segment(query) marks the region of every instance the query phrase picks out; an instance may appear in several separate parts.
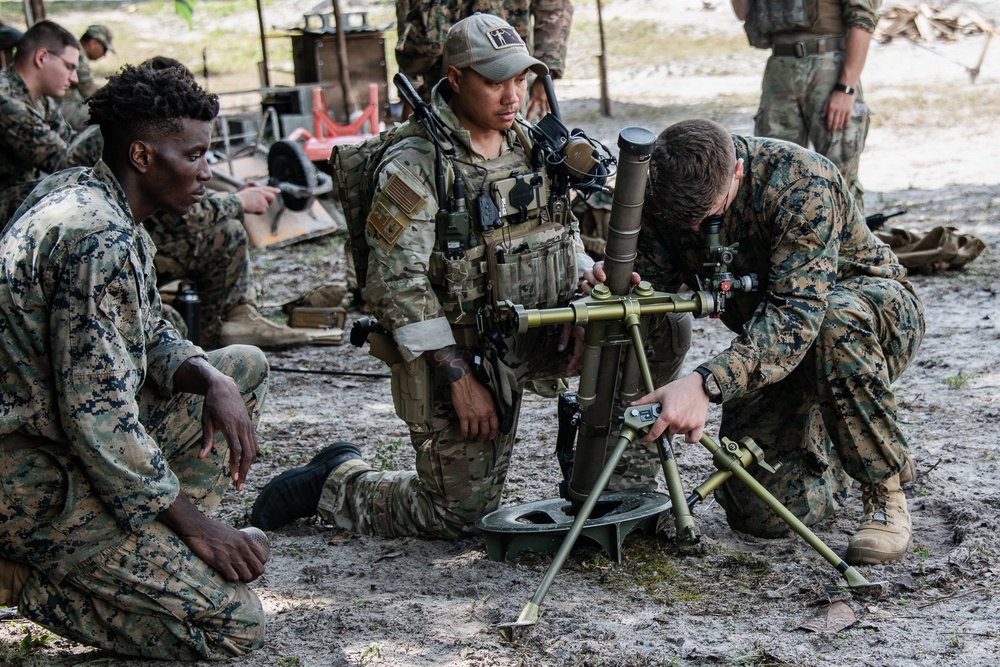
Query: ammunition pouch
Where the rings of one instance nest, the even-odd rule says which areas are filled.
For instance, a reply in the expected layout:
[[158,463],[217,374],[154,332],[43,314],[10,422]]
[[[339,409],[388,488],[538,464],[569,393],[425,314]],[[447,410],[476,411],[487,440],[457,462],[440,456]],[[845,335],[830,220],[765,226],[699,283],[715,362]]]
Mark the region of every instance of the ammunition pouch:
[[468,250],[463,257],[455,259],[446,258],[443,253],[436,251],[431,254],[428,270],[428,277],[432,285],[436,286],[443,307],[449,320],[454,323],[463,312],[473,311],[483,303],[483,298],[486,294],[483,261],[485,246],[477,246]]
[[553,307],[566,303],[572,296],[577,286],[577,274],[575,250],[572,239],[564,227],[554,222],[540,227],[509,235],[504,235],[488,243],[486,255],[490,294],[496,303],[508,301],[530,308]]
[[802,31],[812,26],[818,15],[818,0],[757,0],[751,8],[744,23],[744,28],[750,44],[757,48],[771,48],[773,44],[772,36],[776,33]]
[[411,362],[403,361],[393,364],[391,368],[391,391],[394,408],[398,417],[409,424],[426,424],[432,416],[434,387],[431,369],[424,356],[421,355]]

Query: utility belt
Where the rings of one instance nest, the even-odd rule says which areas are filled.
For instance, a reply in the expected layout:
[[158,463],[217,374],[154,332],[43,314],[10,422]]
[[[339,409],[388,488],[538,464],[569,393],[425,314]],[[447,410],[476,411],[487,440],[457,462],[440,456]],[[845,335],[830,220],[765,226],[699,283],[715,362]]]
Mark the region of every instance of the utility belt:
[[[388,334],[376,334],[368,337],[374,355],[377,347],[384,353],[387,349],[396,354],[378,354],[379,358],[390,364],[392,372],[391,393],[396,414],[407,423],[421,428],[430,428],[430,421],[435,415],[435,395],[441,391],[439,379],[435,377],[425,354],[411,361],[404,361]],[[491,345],[483,345],[474,326],[452,327],[458,354],[469,367],[477,381],[489,388],[495,400],[502,433],[509,432],[514,420],[517,397],[517,380],[513,369],[504,362],[503,355],[507,345],[500,340],[501,351]]]
[[773,55],[779,57],[786,57],[793,56],[799,58],[807,56],[823,55],[829,53],[840,52],[844,50],[846,41],[844,37],[836,36],[807,40],[784,44],[774,44],[772,48]]

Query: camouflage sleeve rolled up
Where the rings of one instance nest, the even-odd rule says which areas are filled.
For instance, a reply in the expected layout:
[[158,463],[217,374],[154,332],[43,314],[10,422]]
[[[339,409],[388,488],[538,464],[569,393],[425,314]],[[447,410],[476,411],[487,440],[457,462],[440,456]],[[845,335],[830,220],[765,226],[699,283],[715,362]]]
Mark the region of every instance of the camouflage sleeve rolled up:
[[[160,301],[153,282],[153,250],[146,233],[131,220],[124,205],[124,195],[102,163],[97,169],[64,171],[45,180],[31,197],[37,202],[12,224],[4,238],[4,270],[12,281],[0,300],[6,324],[3,345],[21,360],[17,369],[0,368],[7,386],[20,384],[24,404],[13,406],[17,429],[65,442],[79,459],[121,528],[132,531],[153,520],[174,501],[180,487],[164,455],[140,422],[137,396],[144,386],[157,385],[166,393],[172,389],[172,375],[187,359],[204,353],[184,340],[160,316]],[[36,192],[62,180],[62,186],[49,189],[43,199]],[[47,414],[37,408],[49,405]]]
[[175,234],[187,231],[194,233],[202,232],[225,220],[234,219],[243,220],[243,206],[239,198],[233,193],[217,192],[195,204],[183,216],[173,212],[162,210],[155,213],[143,223],[148,229],[160,228]]
[[443,309],[428,276],[431,255],[436,241],[436,216],[438,205],[434,190],[434,153],[428,141],[403,140],[386,152],[378,176],[372,210],[366,232],[370,253],[366,298],[382,325],[392,332],[403,356],[412,360],[424,352],[454,344],[454,339]]
[[531,5],[531,10],[534,20],[533,42],[535,58],[539,59],[549,67],[553,78],[560,78],[564,75],[569,34],[574,10],[570,0],[535,0]]
[[842,0],[844,21],[847,27],[858,27],[863,29],[870,33],[874,33],[878,18],[878,14],[881,4],[881,0]]

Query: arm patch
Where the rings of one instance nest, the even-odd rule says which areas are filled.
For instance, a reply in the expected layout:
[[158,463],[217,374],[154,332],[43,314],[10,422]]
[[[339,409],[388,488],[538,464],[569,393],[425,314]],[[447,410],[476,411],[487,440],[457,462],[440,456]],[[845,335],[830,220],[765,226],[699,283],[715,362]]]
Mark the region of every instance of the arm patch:
[[410,217],[422,209],[428,201],[423,197],[402,177],[397,173],[391,175],[376,199],[367,218],[367,222],[388,245],[392,247],[410,223]]

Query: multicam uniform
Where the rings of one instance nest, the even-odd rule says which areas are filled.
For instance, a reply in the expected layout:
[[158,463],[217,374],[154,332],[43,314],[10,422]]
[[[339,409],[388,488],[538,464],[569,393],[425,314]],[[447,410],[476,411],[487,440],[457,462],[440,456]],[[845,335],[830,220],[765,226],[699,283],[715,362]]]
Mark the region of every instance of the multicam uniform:
[[[215,348],[219,342],[223,318],[235,307],[245,304],[259,307],[259,289],[251,273],[248,237],[242,223],[244,213],[241,200],[233,193],[216,193],[196,204],[183,216],[167,211],[159,211],[145,220],[143,224],[156,246],[155,263],[159,285],[180,279],[195,278],[200,302],[201,345]],[[163,312],[177,326],[179,315],[167,306]]]
[[881,0],[755,0],[744,25],[753,46],[774,49],[764,71],[760,106],[755,118],[754,134],[794,142],[807,147],[811,144],[816,151],[829,158],[842,173],[858,206],[864,211],[863,188],[858,180],[859,159],[864,147],[870,121],[870,112],[865,102],[860,81],[856,87],[854,106],[848,124],[832,134],[820,114],[840,74],[844,59],[844,40],[849,28],[856,27],[874,33]]
[[58,103],[59,109],[63,117],[73,130],[80,131],[87,126],[89,119],[89,109],[86,102],[98,89],[86,53],[81,48],[78,65],[76,71],[78,82],[71,85],[69,89]]
[[[880,483],[901,470],[909,449],[895,418],[895,403],[891,385],[913,359],[924,334],[923,308],[892,251],[873,236],[851,200],[842,176],[828,160],[793,144],[767,139],[734,137],[737,157],[744,160],[745,175],[723,221],[719,239],[723,245],[740,244],[731,269],[736,276],[755,272],[760,282],[758,291],[734,293],[721,320],[737,335],[728,349],[703,364],[717,379],[724,401],[720,435],[736,439],[749,435],[764,449],[768,463],[782,465],[775,475],[756,467],[752,474],[805,523],[813,523],[831,514],[844,499],[848,488],[844,473],[863,483]],[[659,288],[674,289],[682,283],[697,285],[696,276],[710,278],[703,234],[658,223],[647,209],[639,242],[638,272]],[[737,481],[730,482],[719,495],[734,529],[771,536],[785,530],[785,524]]]
[[565,70],[566,51],[573,12],[571,0],[452,0],[445,2],[426,0],[415,0],[411,3],[397,2],[397,16],[399,27],[399,37],[396,48],[396,57],[400,70],[416,85],[427,91],[445,74],[442,59],[444,41],[449,28],[460,20],[478,12],[501,17],[513,26],[528,46],[534,57],[548,66],[553,78],[560,78]]
[[[379,163],[376,192],[367,228],[370,259],[366,297],[381,324],[390,331],[399,356],[392,366],[392,392],[397,415],[408,423],[416,456],[416,471],[378,473],[358,459],[340,467],[328,478],[318,507],[323,518],[359,533],[454,538],[485,513],[498,507],[515,439],[520,396],[527,381],[561,375],[568,359],[556,352],[560,327],[543,327],[505,337],[507,368],[490,388],[506,387],[503,403],[512,407],[499,415],[502,422],[509,414],[510,430],[489,441],[463,440],[447,382],[431,371],[425,355],[452,344],[469,363],[479,350],[476,311],[494,300],[509,299],[528,308],[566,305],[578,285],[578,267],[591,266],[579,240],[575,219],[569,218],[566,228],[554,221],[549,205],[547,174],[535,172],[513,131],[507,131],[500,157],[487,160],[473,151],[469,133],[463,129],[442,96],[443,82],[435,89],[434,110],[454,135],[459,153],[454,165],[465,184],[467,206],[477,220],[480,194],[490,197],[504,224],[483,233],[477,224],[473,246],[451,261],[435,248],[438,204],[435,192],[435,148],[423,133],[406,124],[399,131],[410,136],[389,147]],[[453,170],[448,169],[448,192],[452,192]],[[512,178],[520,179],[517,189],[510,189]],[[493,192],[508,193],[502,202]]]
[[[29,564],[34,568],[21,593],[19,610],[26,618],[76,641],[127,655],[188,660],[237,656],[261,644],[265,620],[257,596],[243,584],[230,583],[200,559],[157,517],[183,492],[203,512],[214,510],[229,484],[227,447],[220,434],[208,457],[200,460],[202,396],[173,393],[173,374],[189,358],[205,355],[159,317],[160,300],[153,281],[153,246],[143,228],[134,223],[121,187],[104,163],[92,169],[65,170],[44,180],[4,232],[0,246],[0,263],[5,277],[0,296],[0,557]],[[208,361],[235,380],[255,424],[266,392],[267,360],[254,348],[233,347],[207,354]]]
[[67,164],[70,142],[75,134],[59,112],[56,102],[47,96],[42,96],[32,102],[26,84],[12,66],[0,72],[0,225],[7,221],[42,176],[41,171],[51,173],[73,164]]

